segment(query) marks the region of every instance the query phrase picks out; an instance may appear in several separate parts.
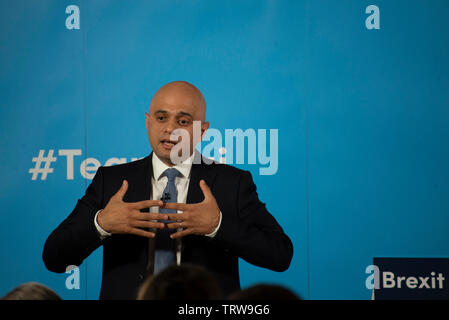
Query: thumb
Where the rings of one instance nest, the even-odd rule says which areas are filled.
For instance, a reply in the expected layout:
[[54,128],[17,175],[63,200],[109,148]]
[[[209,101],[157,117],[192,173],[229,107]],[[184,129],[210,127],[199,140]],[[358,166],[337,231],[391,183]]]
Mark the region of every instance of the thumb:
[[200,180],[200,187],[204,195],[205,199],[206,200],[212,198],[214,198],[212,193],[209,187],[204,180]]
[[126,193],[128,188],[128,184],[127,180],[123,180],[122,184],[120,188],[114,196],[115,197],[120,200],[123,200],[123,198]]

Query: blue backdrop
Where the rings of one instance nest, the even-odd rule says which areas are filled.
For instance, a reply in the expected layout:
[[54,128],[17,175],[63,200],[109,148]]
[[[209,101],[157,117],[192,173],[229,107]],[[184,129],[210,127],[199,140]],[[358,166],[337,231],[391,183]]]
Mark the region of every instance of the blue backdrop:
[[[198,86],[208,102],[208,120],[215,129],[278,129],[278,171],[272,175],[260,175],[261,163],[236,165],[252,172],[259,195],[293,241],[295,251],[290,269],[283,273],[271,272],[240,261],[242,287],[261,282],[277,283],[287,286],[306,299],[370,299],[372,292],[365,287],[366,266],[372,264],[373,257],[449,257],[449,26],[447,1],[395,0],[212,1],[208,0],[121,1],[4,0],[0,4],[0,127],[1,133],[0,296],[23,282],[38,281],[52,288],[65,299],[97,299],[101,281],[102,249],[97,250],[79,268],[80,286],[70,290],[65,283],[70,274],[55,274],[46,270],[41,257],[44,242],[52,230],[70,213],[90,182],[97,166],[129,161],[150,154],[144,116],[155,90],[171,80],[186,80]],[[286,190],[295,190],[294,201],[283,201]]]

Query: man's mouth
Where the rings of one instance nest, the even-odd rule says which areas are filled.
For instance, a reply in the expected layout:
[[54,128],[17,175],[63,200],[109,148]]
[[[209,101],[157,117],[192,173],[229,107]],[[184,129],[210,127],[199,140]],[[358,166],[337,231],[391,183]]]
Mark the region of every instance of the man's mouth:
[[168,149],[172,149],[174,145],[175,145],[179,142],[168,139],[164,139],[160,141],[162,142],[161,143],[164,148]]

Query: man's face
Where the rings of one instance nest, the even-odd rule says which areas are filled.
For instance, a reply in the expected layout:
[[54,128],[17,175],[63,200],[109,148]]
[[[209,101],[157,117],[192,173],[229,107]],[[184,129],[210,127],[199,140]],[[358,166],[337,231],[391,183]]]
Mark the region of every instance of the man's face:
[[184,129],[189,133],[190,156],[193,152],[195,147],[193,140],[193,121],[201,121],[201,137],[210,125],[204,121],[204,102],[200,93],[196,90],[182,83],[172,83],[161,88],[155,95],[150,105],[149,114],[146,114],[146,125],[150,144],[155,154],[165,163],[170,166],[173,165],[170,159],[170,153],[175,145],[182,139],[175,141],[170,138],[171,133],[176,129]]

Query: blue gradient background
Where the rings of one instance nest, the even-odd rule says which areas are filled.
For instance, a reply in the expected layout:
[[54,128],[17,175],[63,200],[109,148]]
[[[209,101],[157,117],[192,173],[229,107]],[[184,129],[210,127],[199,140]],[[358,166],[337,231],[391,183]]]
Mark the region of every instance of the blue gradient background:
[[[50,232],[70,213],[90,182],[79,175],[80,162],[92,156],[102,163],[112,157],[144,157],[151,151],[147,140],[144,115],[155,91],[165,82],[185,79],[199,87],[208,102],[207,117],[212,127],[220,129],[279,129],[279,171],[273,176],[259,176],[259,165],[237,165],[252,172],[260,197],[293,241],[295,252],[289,271],[277,273],[240,262],[242,287],[261,282],[276,283],[287,286],[306,299],[371,299],[371,292],[365,288],[365,269],[375,257],[449,257],[449,26],[447,1],[379,1],[333,0],[295,1],[185,1],[4,1],[0,2],[0,128],[1,132],[0,193],[0,296],[26,281],[38,281],[52,288],[65,299],[97,299],[101,282],[101,247],[80,266],[80,290],[66,290],[65,283],[68,274],[55,274],[46,270],[41,258],[43,245]],[[46,180],[31,180],[30,168],[40,149],[73,149],[82,149],[82,155],[74,159],[74,180],[66,180],[66,158],[59,156]],[[65,8],[72,4],[80,6],[81,30],[67,30]],[[372,3],[380,8],[380,30],[367,30],[365,8]]]

